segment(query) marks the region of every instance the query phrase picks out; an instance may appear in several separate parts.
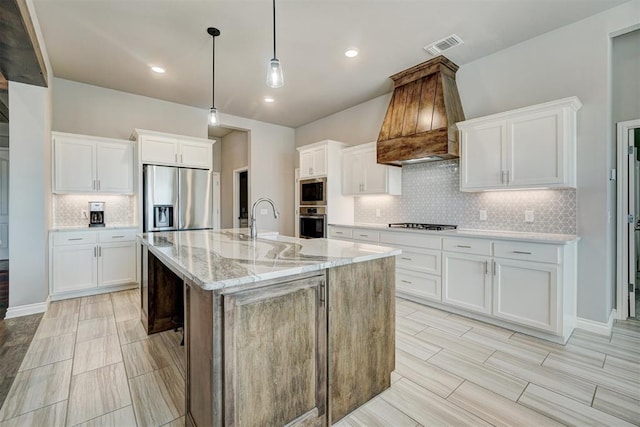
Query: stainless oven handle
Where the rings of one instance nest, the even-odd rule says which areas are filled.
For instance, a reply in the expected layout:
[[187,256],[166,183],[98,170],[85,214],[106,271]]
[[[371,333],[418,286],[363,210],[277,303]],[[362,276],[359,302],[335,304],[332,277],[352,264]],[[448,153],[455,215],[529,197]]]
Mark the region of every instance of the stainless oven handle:
[[325,219],[326,216],[324,215],[300,215],[300,218],[315,219]]

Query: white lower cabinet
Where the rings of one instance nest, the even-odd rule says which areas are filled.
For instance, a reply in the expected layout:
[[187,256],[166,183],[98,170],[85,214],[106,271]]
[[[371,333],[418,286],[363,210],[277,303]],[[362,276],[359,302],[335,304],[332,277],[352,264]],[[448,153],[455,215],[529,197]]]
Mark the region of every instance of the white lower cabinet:
[[402,293],[422,298],[439,301],[441,300],[441,279],[438,275],[421,274],[413,270],[404,269],[396,267],[396,290]]
[[491,314],[492,309],[491,305],[492,283],[489,268],[490,258],[485,256],[462,253],[443,252],[443,291],[442,302],[480,313]]
[[118,230],[55,232],[51,233],[50,243],[51,259],[51,291],[52,299],[56,299],[91,294],[92,289],[96,293],[103,292],[102,288],[136,283],[135,228]]

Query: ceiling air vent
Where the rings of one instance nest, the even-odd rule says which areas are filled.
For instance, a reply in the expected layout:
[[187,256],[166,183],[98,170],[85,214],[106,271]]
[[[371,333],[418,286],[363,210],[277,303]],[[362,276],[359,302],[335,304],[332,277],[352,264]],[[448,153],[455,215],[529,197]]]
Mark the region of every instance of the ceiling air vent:
[[456,46],[464,43],[462,39],[454,34],[430,44],[424,47],[426,51],[435,56],[439,55],[443,52],[447,50]]

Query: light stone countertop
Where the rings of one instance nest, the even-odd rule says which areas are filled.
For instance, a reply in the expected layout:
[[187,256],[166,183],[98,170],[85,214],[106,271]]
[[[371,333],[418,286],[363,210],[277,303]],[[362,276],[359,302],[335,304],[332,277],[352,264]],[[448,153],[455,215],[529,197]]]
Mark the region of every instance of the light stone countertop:
[[476,238],[516,241],[534,243],[563,244],[567,244],[578,241],[581,237],[574,235],[524,232],[489,230],[469,229],[459,228],[455,230],[432,231],[389,227],[388,224],[376,224],[357,223],[353,224],[329,224],[329,226],[352,228],[369,229],[389,231],[393,231],[434,235],[445,237]]
[[49,229],[50,232],[54,232],[79,231],[98,231],[103,230],[126,229],[137,229],[138,227],[137,225],[125,224],[120,224],[114,223],[112,224],[106,224],[105,227],[89,227],[88,224],[84,226],[56,226]]
[[143,233],[138,235],[139,240],[162,262],[205,290],[217,290],[249,283],[278,278],[350,264],[398,255],[402,251],[394,248],[369,244],[323,239],[302,239],[284,236],[271,232],[260,233],[257,239],[253,240],[249,237],[249,229],[238,229]]

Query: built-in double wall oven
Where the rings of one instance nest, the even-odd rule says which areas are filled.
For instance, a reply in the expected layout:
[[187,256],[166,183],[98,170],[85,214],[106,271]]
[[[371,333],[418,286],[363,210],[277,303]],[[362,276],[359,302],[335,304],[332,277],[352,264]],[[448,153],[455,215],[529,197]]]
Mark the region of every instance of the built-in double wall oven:
[[300,223],[299,232],[301,238],[325,238],[327,234],[326,206],[318,206],[316,207],[300,207],[300,212],[299,219]]

